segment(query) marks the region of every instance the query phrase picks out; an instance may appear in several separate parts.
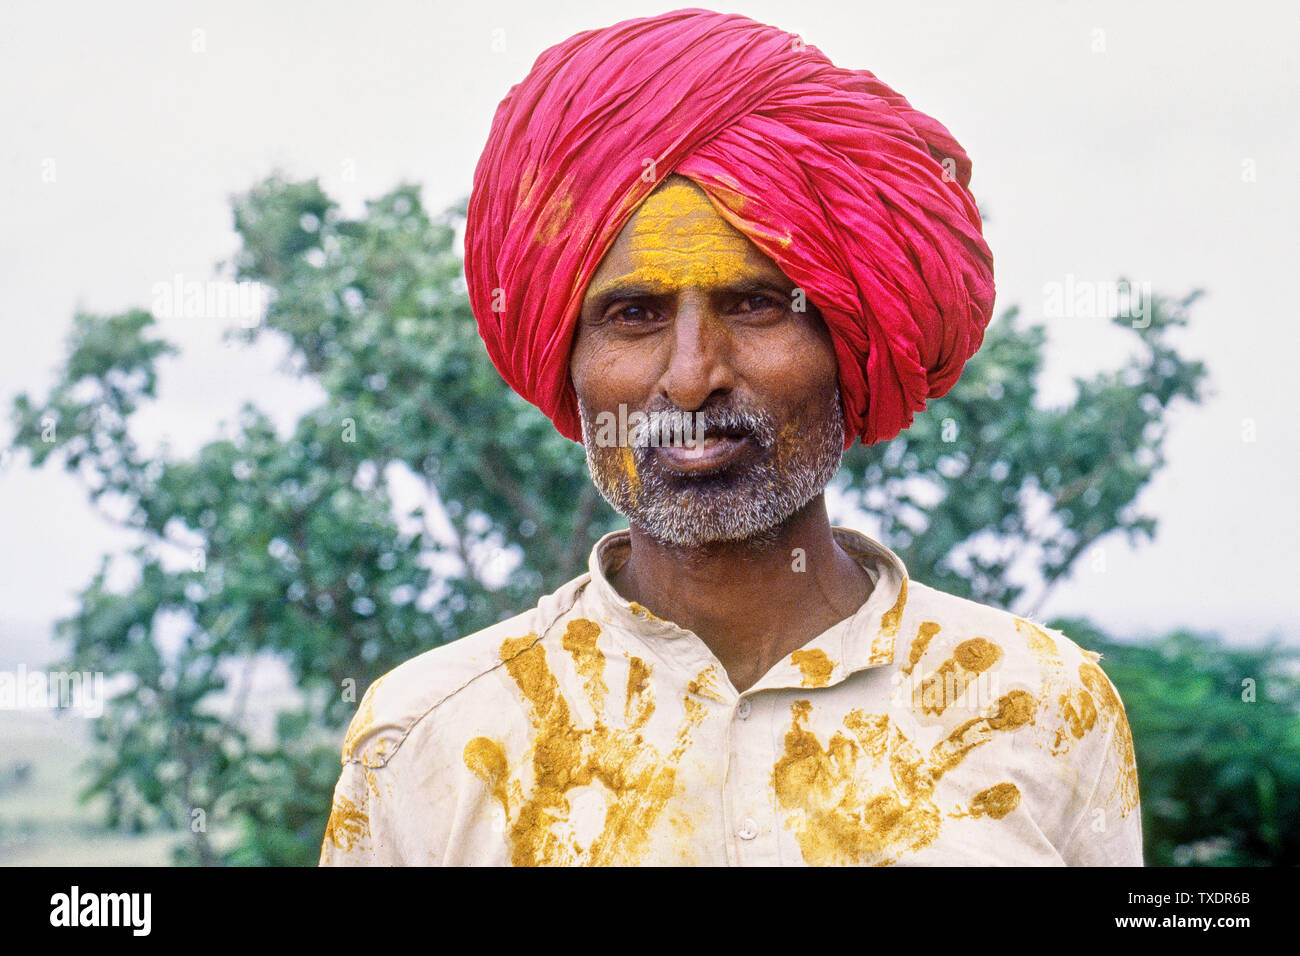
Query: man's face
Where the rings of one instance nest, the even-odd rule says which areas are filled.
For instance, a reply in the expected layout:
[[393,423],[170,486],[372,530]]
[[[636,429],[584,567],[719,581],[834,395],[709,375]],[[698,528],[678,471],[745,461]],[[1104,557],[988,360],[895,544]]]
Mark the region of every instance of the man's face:
[[[834,348],[821,317],[771,259],[719,215],[702,190],[688,179],[672,176],[645,201],[619,235],[588,285],[571,355],[571,373],[578,399],[590,472],[600,493],[633,524],[661,542],[683,547],[764,537],[821,492],[841,461],[844,435]],[[687,413],[706,438],[704,447],[622,447],[602,441],[596,422],[618,416],[620,404],[629,412]]]

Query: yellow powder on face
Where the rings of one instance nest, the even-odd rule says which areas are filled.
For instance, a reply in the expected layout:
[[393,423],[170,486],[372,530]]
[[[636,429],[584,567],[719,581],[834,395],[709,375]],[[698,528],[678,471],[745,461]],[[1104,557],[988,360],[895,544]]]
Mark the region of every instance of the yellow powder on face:
[[[632,220],[629,249],[632,270],[613,280],[619,284],[637,284],[666,294],[689,286],[712,288],[733,284],[754,274],[755,266],[749,259],[750,245],[746,237],[723,219],[700,188],[691,183],[673,181],[655,191],[644,201]],[[592,292],[600,296],[606,289],[606,283]]]
[[621,449],[621,458],[623,478],[627,485],[634,500],[640,494],[640,477],[637,471],[633,448],[624,445]]

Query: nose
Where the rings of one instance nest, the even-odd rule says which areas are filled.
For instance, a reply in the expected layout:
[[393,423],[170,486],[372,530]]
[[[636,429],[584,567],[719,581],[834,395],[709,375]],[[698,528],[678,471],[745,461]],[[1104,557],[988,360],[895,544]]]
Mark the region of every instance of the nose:
[[716,394],[726,394],[734,385],[734,374],[731,363],[732,354],[729,328],[704,295],[691,291],[681,296],[673,323],[668,363],[659,385],[660,393],[682,411],[696,411]]

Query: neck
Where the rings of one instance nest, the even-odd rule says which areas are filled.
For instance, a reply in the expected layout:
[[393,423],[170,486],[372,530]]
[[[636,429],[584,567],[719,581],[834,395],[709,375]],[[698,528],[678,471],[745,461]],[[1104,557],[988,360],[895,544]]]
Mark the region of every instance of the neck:
[[738,691],[749,688],[779,660],[859,609],[873,588],[868,574],[834,540],[823,496],[819,495],[791,517],[759,537],[741,541],[715,542],[696,548],[682,548],[659,541],[632,525],[630,559],[609,579],[622,596],[698,635],[721,662]]

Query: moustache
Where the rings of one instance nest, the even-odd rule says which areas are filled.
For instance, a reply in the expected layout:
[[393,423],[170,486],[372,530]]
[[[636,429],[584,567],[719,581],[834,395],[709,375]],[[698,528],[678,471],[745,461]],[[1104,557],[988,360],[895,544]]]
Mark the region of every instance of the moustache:
[[770,415],[753,408],[727,405],[688,412],[674,406],[664,406],[653,408],[645,412],[644,433],[650,440],[639,444],[662,443],[654,441],[655,437],[676,439],[673,443],[693,447],[700,447],[707,438],[737,439],[748,438],[760,447],[768,447],[775,441],[776,430]]

